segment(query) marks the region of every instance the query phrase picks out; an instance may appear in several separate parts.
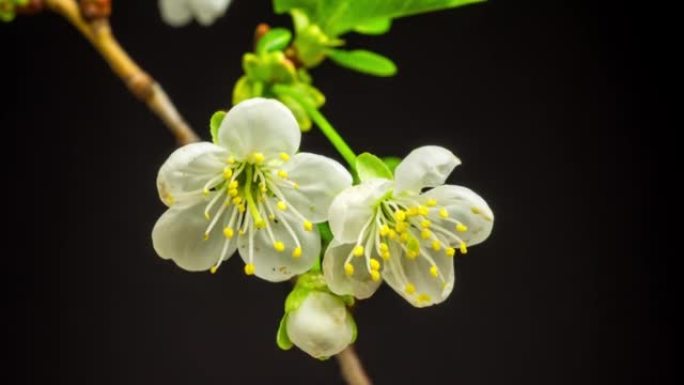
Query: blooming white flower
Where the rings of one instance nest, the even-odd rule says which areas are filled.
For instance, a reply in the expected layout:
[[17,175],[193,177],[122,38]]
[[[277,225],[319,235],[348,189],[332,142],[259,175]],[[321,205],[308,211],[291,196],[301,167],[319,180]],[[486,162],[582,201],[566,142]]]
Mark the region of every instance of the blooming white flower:
[[287,316],[286,323],[286,332],[291,342],[310,355],[316,358],[326,358],[338,354],[355,340],[356,326],[344,303],[340,298],[328,293],[320,291],[311,291],[296,310],[291,311]]
[[168,24],[175,27],[179,27],[188,24],[194,18],[201,24],[205,26],[213,24],[217,18],[221,17],[226,11],[232,0],[159,0],[159,6],[162,19]]
[[329,206],[336,194],[351,184],[351,177],[345,168],[329,158],[309,153],[296,153],[300,144],[301,132],[291,112],[280,102],[270,99],[254,98],[238,104],[226,114],[218,130],[216,144],[205,142],[189,144],[175,151],[162,166],[158,173],[157,185],[161,199],[169,208],[156,223],[152,236],[155,250],[163,259],[171,259],[181,268],[191,271],[215,270],[238,249],[245,264],[245,272],[270,281],[282,281],[308,270],[318,258],[321,246],[319,233],[313,224],[326,221]]
[[423,307],[442,302],[451,292],[455,278],[453,257],[458,252],[465,254],[468,247],[484,241],[490,234],[493,224],[493,213],[484,200],[474,192],[464,187],[443,184],[451,172],[461,162],[449,150],[436,146],[425,146],[413,150],[396,168],[394,180],[373,178],[345,190],[337,196],[330,207],[329,222],[334,238],[324,256],[323,269],[327,284],[334,293],[352,295],[361,299],[371,296],[383,280],[414,306]]

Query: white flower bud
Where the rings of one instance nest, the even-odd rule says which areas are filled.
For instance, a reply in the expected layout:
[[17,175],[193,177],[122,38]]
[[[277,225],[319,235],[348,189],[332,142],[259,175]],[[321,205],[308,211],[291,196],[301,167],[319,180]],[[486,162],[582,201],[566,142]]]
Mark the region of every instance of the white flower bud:
[[334,295],[325,292],[313,291],[306,298],[297,309],[289,313],[287,320],[286,330],[290,340],[303,351],[316,358],[326,358],[338,354],[353,342],[355,331],[355,324],[343,301]]

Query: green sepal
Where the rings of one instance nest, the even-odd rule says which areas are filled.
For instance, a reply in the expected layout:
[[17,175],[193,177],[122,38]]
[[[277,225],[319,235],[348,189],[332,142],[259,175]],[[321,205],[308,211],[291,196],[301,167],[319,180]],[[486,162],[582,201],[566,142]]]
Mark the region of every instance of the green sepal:
[[393,173],[381,159],[374,155],[366,152],[361,154],[356,157],[356,161],[355,168],[361,182],[371,179],[386,179],[393,180]]
[[297,285],[290,293],[287,297],[285,303],[285,314],[295,310],[299,308],[299,307],[310,293],[311,289],[300,286],[298,281]]
[[366,74],[381,77],[387,77],[394,76],[397,72],[397,67],[391,59],[371,51],[363,50],[357,50],[347,51],[334,49],[330,49],[327,54],[331,60],[340,66]]
[[288,30],[284,28],[274,28],[269,30],[266,34],[261,37],[258,42],[256,48],[256,52],[259,54],[271,52],[276,51],[281,51],[285,49],[288,45],[292,39],[292,33]]
[[393,174],[396,168],[402,160],[402,159],[398,157],[391,156],[389,157],[383,157],[382,159],[385,164],[390,170]]
[[354,27],[354,31],[358,33],[369,35],[381,35],[386,33],[390,30],[391,26],[391,19],[387,18],[379,18],[377,19],[372,19],[365,22]]
[[329,226],[328,222],[324,222],[317,225],[322,240],[323,248],[324,248],[332,241],[333,237],[333,235]]
[[340,296],[338,295],[339,298],[345,303],[347,307],[350,307],[354,305],[355,303],[355,298],[351,295],[344,295]]
[[210,131],[212,140],[214,143],[218,143],[218,131],[223,120],[227,112],[218,110],[212,115],[210,119]]
[[352,329],[352,333],[351,344],[355,343],[356,340],[358,335],[358,330],[357,325],[353,316],[348,311],[347,315],[351,318]]
[[290,96],[286,95],[279,95],[278,98],[286,107],[288,107],[293,114],[302,132],[307,132],[311,130],[312,126],[312,122],[310,118],[303,107],[299,103],[299,102]]
[[288,314],[286,313],[281,319],[277,332],[276,338],[276,342],[278,347],[283,350],[288,350],[292,348],[293,344],[288,335],[286,330],[287,320]]
[[242,76],[236,83],[233,89],[232,98],[232,104],[235,105],[239,103],[252,97],[252,85],[250,81],[247,76]]

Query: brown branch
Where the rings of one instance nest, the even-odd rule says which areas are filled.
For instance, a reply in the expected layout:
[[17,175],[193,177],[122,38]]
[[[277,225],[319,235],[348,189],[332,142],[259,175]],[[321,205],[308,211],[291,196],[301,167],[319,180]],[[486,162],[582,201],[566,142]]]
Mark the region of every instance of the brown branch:
[[199,140],[198,136],[180,115],[168,96],[157,82],[137,65],[116,40],[112,33],[108,18],[96,18],[87,22],[82,15],[76,0],[44,0],[45,7],[62,16],[80,32],[97,50],[109,65],[114,73],[122,80],[130,91],[162,120],[180,144],[185,144]]
[[372,383],[365,371],[361,362],[352,345],[351,345],[336,356],[337,359],[340,366],[340,370],[343,377],[347,384],[352,385],[372,385]]

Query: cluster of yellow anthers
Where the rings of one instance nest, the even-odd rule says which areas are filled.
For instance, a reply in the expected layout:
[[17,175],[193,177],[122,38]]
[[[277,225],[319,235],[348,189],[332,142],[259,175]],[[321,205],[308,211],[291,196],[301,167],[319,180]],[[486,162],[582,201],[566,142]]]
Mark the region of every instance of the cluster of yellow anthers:
[[[209,180],[203,187],[203,193],[208,202],[204,210],[204,217],[209,223],[204,233],[204,239],[208,240],[213,229],[223,217],[223,235],[228,239],[232,239],[236,234],[243,236],[256,230],[266,231],[275,250],[284,253],[288,247],[283,239],[277,239],[271,229],[272,223],[280,223],[286,228],[293,241],[291,257],[296,259],[302,256],[302,246],[292,226],[297,225],[303,226],[305,231],[313,231],[313,223],[307,219],[298,211],[287,203],[281,188],[299,189],[299,184],[289,179],[287,171],[278,167],[290,159],[288,154],[280,152],[278,160],[266,162],[263,154],[255,151],[244,161],[238,161],[232,156],[227,159],[223,171]],[[253,260],[253,251],[250,250],[249,261],[244,268],[246,275],[253,275],[255,271]],[[210,271],[215,273],[224,258],[222,254]],[[281,214],[289,210],[294,216],[287,218]],[[289,223],[295,220],[299,223]],[[279,179],[276,183],[275,178]]]
[[[354,268],[350,261],[354,257],[366,256],[367,260],[366,266],[373,281],[380,281],[381,262],[370,255],[377,255],[385,262],[389,261],[393,252],[405,255],[410,260],[415,260],[420,257],[426,259],[430,265],[429,274],[435,278],[441,279],[443,284],[447,284],[433,258],[441,252],[448,257],[453,257],[458,249],[463,254],[467,253],[466,242],[461,239],[458,234],[469,230],[461,221],[450,217],[449,212],[446,207],[438,207],[438,202],[432,198],[425,200],[403,198],[394,200],[388,199],[380,201],[371,220],[366,224],[344,265],[345,273],[349,276],[354,275]],[[412,283],[406,283],[405,292],[410,295],[414,294],[416,290]],[[477,209],[473,207],[473,213],[477,214]]]

